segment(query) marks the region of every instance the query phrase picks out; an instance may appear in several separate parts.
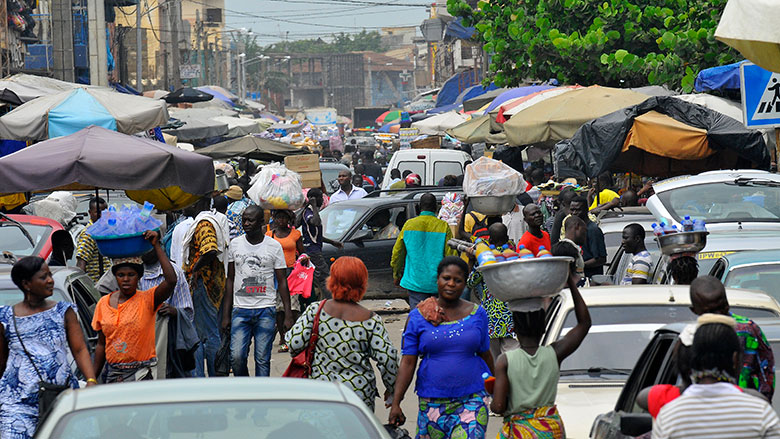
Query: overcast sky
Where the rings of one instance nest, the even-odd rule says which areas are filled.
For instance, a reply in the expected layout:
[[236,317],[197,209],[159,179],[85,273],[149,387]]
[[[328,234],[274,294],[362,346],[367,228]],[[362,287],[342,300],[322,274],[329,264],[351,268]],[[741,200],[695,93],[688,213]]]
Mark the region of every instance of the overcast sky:
[[[358,32],[362,29],[376,30],[380,27],[418,25],[429,16],[424,5],[429,4],[431,0],[249,0],[225,0],[225,17],[228,28],[242,28],[251,29],[258,37],[258,41],[262,46],[286,39],[293,40],[321,37],[325,38],[334,33],[345,32],[349,33]],[[385,6],[393,3],[397,6]]]

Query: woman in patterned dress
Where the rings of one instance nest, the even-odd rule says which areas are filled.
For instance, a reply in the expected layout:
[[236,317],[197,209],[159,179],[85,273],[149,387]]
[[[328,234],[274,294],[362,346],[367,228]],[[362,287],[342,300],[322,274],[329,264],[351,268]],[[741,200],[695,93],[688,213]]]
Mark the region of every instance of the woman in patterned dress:
[[493,358],[489,350],[488,319],[486,311],[480,306],[461,299],[469,269],[467,264],[459,257],[451,256],[443,258],[437,269],[438,297],[428,298],[410,312],[403,335],[402,357],[397,386],[389,416],[389,424],[402,425],[406,420],[400,405],[411,382],[420,357],[415,390],[419,399],[419,410],[417,418],[417,439],[484,439],[488,421],[487,395],[482,374],[493,372]]
[[[75,312],[75,305],[64,302],[56,302],[48,299],[53,293],[54,283],[50,269],[42,258],[35,256],[21,258],[13,267],[11,273],[12,280],[24,294],[23,301],[12,306],[0,307],[0,322],[3,326],[0,336],[0,412],[0,439],[25,439],[33,436],[38,420],[38,394],[39,372],[48,383],[78,387],[76,379],[71,373],[67,355],[69,348],[80,370],[87,379],[87,387],[97,383],[82,331]],[[29,354],[25,353],[22,343]]]
[[[331,265],[327,286],[333,295],[333,300],[327,300],[320,315],[318,338],[312,365],[311,378],[329,381],[339,381],[352,388],[372,411],[375,406],[375,399],[378,394],[375,381],[375,375],[368,359],[373,359],[377,364],[386,390],[384,396],[386,402],[393,394],[398,366],[398,351],[391,343],[386,329],[380,317],[358,304],[366,292],[368,273],[362,261],[354,257],[341,257]],[[314,318],[320,303],[316,302],[309,306],[285,336],[291,355],[295,356],[308,346]]]

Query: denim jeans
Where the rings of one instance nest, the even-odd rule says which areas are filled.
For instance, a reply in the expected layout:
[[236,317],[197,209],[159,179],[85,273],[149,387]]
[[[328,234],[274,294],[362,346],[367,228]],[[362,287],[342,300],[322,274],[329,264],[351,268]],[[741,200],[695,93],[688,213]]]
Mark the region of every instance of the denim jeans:
[[275,306],[257,309],[234,308],[232,312],[231,325],[231,345],[230,343],[232,371],[235,376],[249,376],[247,362],[250,342],[254,339],[255,376],[269,376],[272,347],[276,329],[276,313]]
[[213,305],[209,299],[204,285],[202,279],[198,278],[196,286],[193,292],[194,323],[200,342],[195,354],[196,366],[193,376],[198,377],[205,377],[206,368],[204,366],[204,358],[207,367],[209,376],[215,376],[214,362],[216,353],[220,346],[219,321],[219,310]]

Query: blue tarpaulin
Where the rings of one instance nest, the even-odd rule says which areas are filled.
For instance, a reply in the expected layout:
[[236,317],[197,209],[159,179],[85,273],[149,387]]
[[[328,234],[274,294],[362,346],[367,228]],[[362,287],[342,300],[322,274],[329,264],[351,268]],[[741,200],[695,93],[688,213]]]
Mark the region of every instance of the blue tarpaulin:
[[450,36],[459,39],[469,39],[473,35],[475,31],[475,27],[464,27],[461,22],[461,18],[457,18],[457,19],[449,22],[445,30],[445,36]]
[[475,84],[479,83],[481,75],[479,71],[474,69],[470,69],[454,75],[447,80],[441,88],[437,96],[436,107],[441,107],[455,103],[461,92]]
[[700,92],[704,92],[718,90],[726,90],[730,89],[735,90],[740,90],[740,66],[744,61],[735,63],[706,69],[700,71],[695,80],[694,87],[695,91]]
[[7,155],[22,149],[27,145],[25,141],[10,140],[4,139],[0,141],[0,157]]
[[[445,105],[441,105],[427,111],[428,114],[435,114],[442,113],[453,110],[459,110],[462,106],[463,102],[467,100],[481,95],[487,92],[498,88],[492,81],[486,88],[481,85],[473,85],[460,92],[452,103]],[[439,95],[441,97],[441,91]]]

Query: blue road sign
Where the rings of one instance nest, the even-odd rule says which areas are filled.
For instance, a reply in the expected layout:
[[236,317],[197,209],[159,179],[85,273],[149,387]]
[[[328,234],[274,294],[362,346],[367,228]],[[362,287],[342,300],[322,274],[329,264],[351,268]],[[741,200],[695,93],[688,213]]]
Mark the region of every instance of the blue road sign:
[[780,73],[770,72],[752,63],[745,62],[740,67],[742,104],[744,125],[749,128],[773,127],[780,126]]

